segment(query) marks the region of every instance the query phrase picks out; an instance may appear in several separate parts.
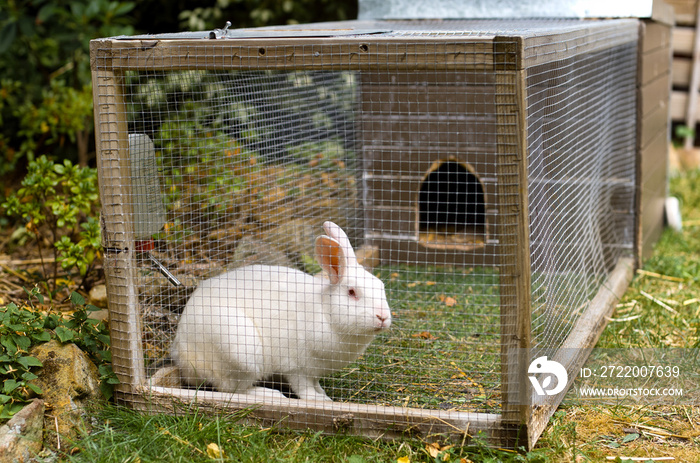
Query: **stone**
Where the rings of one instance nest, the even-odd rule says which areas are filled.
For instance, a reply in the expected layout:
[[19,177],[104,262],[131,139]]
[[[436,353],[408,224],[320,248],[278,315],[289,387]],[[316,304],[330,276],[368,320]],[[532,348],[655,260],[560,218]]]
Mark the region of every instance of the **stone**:
[[63,441],[74,440],[78,435],[78,428],[89,429],[89,423],[83,419],[89,406],[93,404],[102,397],[99,385],[99,374],[97,368],[83,351],[74,344],[69,343],[62,344],[55,340],[31,348],[30,353],[42,362],[44,366],[36,373],[39,377],[35,382],[43,391],[42,397],[46,406],[45,423],[45,428],[47,432],[44,438],[45,445],[55,449],[60,449]]
[[108,303],[107,294],[107,288],[105,284],[100,284],[94,286],[90,291],[88,297],[88,302],[93,305],[99,308],[103,309],[107,308]]
[[44,402],[39,399],[35,399],[12,417],[8,422],[0,427],[0,462],[15,463],[22,463],[30,461],[41,451],[43,444],[44,410]]

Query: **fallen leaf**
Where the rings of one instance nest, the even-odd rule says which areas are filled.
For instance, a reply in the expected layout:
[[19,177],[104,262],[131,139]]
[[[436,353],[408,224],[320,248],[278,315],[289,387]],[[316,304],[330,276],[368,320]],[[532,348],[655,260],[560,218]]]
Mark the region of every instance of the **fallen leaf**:
[[457,302],[457,300],[455,298],[451,297],[446,297],[444,301],[445,305],[449,307],[450,307],[454,306]]
[[404,456],[397,459],[397,463],[411,463],[410,459],[408,456]]
[[428,444],[426,445],[426,449],[432,458],[436,458],[440,452],[440,448],[439,444],[435,443],[431,443],[433,444]]
[[412,337],[424,339],[429,340],[433,340],[438,339],[429,332],[427,331],[422,331],[424,332],[417,333],[412,335]]
[[206,451],[208,456],[213,459],[221,459],[225,457],[225,455],[222,449],[215,443],[211,443],[207,445],[207,449]]

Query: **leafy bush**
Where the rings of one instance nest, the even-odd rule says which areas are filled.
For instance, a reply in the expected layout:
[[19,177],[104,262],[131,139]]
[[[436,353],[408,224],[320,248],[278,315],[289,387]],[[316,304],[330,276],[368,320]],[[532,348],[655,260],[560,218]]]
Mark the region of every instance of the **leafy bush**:
[[179,14],[180,24],[183,29],[196,30],[210,30],[216,28],[222,28],[227,20],[232,21],[232,27],[256,27],[279,24],[302,24],[323,21],[356,19],[357,15],[357,1],[351,0],[216,0],[212,6],[200,6],[201,2],[194,8],[190,5],[186,6]]
[[100,387],[105,398],[111,399],[114,386],[118,381],[111,368],[111,354],[109,350],[110,341],[107,328],[103,322],[89,318],[89,312],[100,309],[86,303],[84,298],[75,291],[70,297],[76,309],[67,319],[57,312],[49,311],[46,315],[34,306],[34,299],[40,304],[44,304],[43,297],[35,287],[32,291],[28,291],[29,299],[26,306],[19,307],[14,302],[0,308],[0,374],[3,379],[3,384],[0,393],[0,420],[7,419],[17,412],[35,395],[40,395],[43,391],[31,381],[37,379],[36,370],[42,366],[40,361],[28,353],[31,347],[53,339],[63,342],[73,342],[85,352],[97,366],[100,374]]
[[52,154],[73,159],[78,158],[84,165],[87,160],[88,143],[92,132],[92,111],[91,78],[89,60],[89,40],[93,38],[133,33],[134,29],[126,16],[134,7],[135,3],[104,0],[77,1],[73,0],[37,0],[39,1],[5,2],[0,10],[0,84],[0,176],[12,172],[19,161],[25,159],[30,161],[42,154]]
[[22,187],[14,193],[2,204],[8,215],[23,219],[27,230],[36,240],[40,254],[44,241],[50,242],[54,261],[52,272],[44,266],[44,278],[53,280],[55,290],[55,281],[58,275],[58,264],[67,271],[77,268],[84,281],[90,271],[94,266],[101,252],[99,222],[94,218],[98,209],[98,193],[97,174],[95,169],[77,166],[66,160],[61,163],[56,163],[42,156],[28,164],[28,173],[22,181]]

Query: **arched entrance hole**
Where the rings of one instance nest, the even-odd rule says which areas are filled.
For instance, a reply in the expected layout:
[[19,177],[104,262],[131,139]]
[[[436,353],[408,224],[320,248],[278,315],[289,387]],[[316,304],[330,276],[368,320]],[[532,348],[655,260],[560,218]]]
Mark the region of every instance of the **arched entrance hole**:
[[428,247],[455,248],[474,248],[485,245],[487,231],[485,212],[485,197],[483,185],[471,166],[452,160],[435,162],[423,179],[418,196],[418,227],[419,241]]

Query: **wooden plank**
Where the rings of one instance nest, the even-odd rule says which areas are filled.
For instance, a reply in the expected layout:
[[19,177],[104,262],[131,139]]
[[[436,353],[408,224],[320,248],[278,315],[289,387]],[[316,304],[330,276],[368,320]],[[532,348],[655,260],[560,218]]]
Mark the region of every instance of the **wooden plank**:
[[640,38],[640,50],[642,54],[646,54],[660,48],[667,49],[671,48],[672,27],[655,21],[644,20],[642,23],[642,30]]
[[[133,216],[130,205],[129,193],[130,168],[128,162],[128,128],[126,118],[126,108],[122,93],[123,77],[109,68],[96,67],[92,74],[97,164],[100,186],[100,198],[102,206],[101,223],[104,252],[104,265],[110,315],[111,348],[113,368],[121,383],[116,387],[117,400],[124,394],[128,394],[141,384],[144,379],[144,369],[141,339],[141,321],[137,296],[135,292]],[[101,59],[102,50],[91,48],[92,62],[104,63]]]
[[394,265],[409,262],[425,265],[438,266],[445,266],[461,268],[478,267],[493,267],[498,265],[499,257],[498,253],[499,249],[498,244],[487,243],[483,246],[470,250],[461,249],[457,251],[453,249],[447,249],[435,247],[427,247],[419,242],[418,238],[414,235],[406,236],[395,235],[379,231],[370,234],[371,243],[380,248],[380,261],[384,264]]
[[[697,118],[697,107],[698,87],[700,84],[700,35],[696,30],[693,46],[692,65],[690,81],[690,85],[688,90],[689,96],[687,103],[685,122],[687,127],[693,127]],[[694,140],[694,135],[687,135],[684,140],[684,145],[685,149],[692,149]],[[696,24],[700,23],[700,4],[696,12]]]
[[694,25],[696,18],[695,12],[696,10],[697,0],[664,0],[665,3],[673,7],[677,25]]
[[491,69],[493,62],[492,44],[489,36],[454,36],[440,35],[415,37],[405,36],[373,36],[369,35],[322,38],[209,40],[192,39],[182,40],[118,40],[110,39],[96,40],[96,46],[104,46],[109,54],[114,68],[136,70],[173,70],[206,69],[211,70],[252,69],[319,70],[323,69],[344,70],[418,70]]
[[433,86],[448,85],[485,86],[492,86],[495,82],[495,75],[491,72],[482,70],[466,69],[455,69],[455,70],[437,74],[433,72],[419,71],[393,72],[370,70],[366,70],[360,73],[360,79],[363,86],[367,85],[371,89],[373,85],[429,85]]
[[528,448],[535,444],[529,429],[531,405],[529,400],[531,385],[523,380],[527,374],[527,357],[524,353],[530,349],[531,323],[531,282],[527,177],[526,75],[521,66],[525,43],[510,37],[498,37],[494,40],[496,83],[497,126],[498,130],[497,148],[498,210],[499,254],[506,257],[499,263],[501,304],[501,370],[502,420],[520,427],[527,436],[525,444]]
[[672,32],[673,54],[676,55],[681,55],[690,56],[692,55],[695,32],[695,29],[690,27],[675,27]]
[[520,64],[520,69],[561,60],[585,53],[591,53],[637,42],[639,34],[639,24],[638,20],[620,19],[619,20],[587,21],[583,27],[579,24],[567,31],[547,33],[535,33],[530,36],[525,36],[523,40],[523,57]]
[[423,116],[390,118],[383,115],[362,115],[360,120],[364,145],[383,146],[439,147],[455,149],[461,146],[480,147],[488,149],[496,144],[495,118],[456,116],[451,117]]
[[664,217],[665,209],[665,194],[664,198],[647,196],[646,202],[641,205],[642,215],[642,219],[641,226],[644,231],[641,244],[641,254],[642,260],[648,259],[653,253],[653,247],[662,235],[664,228],[664,224],[663,220],[658,220],[659,217]]
[[672,61],[672,81],[673,87],[687,88],[690,83],[690,77],[692,61],[687,57],[681,57],[675,56]]
[[294,399],[272,399],[263,405],[245,396],[205,391],[155,387],[142,389],[141,396],[133,398],[141,410],[149,412],[164,412],[174,414],[185,412],[194,404],[204,410],[233,412],[246,411],[249,422],[267,427],[274,426],[281,429],[310,429],[329,434],[345,434],[360,435],[371,438],[394,439],[409,436],[426,439],[439,435],[459,444],[469,443],[472,437],[480,433],[493,445],[514,448],[515,441],[507,436],[512,434],[498,414],[476,413],[453,411],[429,410],[335,402],[306,401]]
[[639,163],[641,172],[640,184],[639,215],[639,232],[638,249],[641,260],[648,258],[651,254],[653,245],[659,238],[664,225],[664,204],[667,192],[668,136],[668,132],[657,133],[657,137],[641,150]]
[[679,121],[683,120],[684,114],[684,109],[686,108],[687,94],[686,92],[675,90],[671,92],[670,103],[670,117],[672,121]]
[[642,115],[646,115],[652,112],[658,105],[660,101],[668,101],[669,97],[670,83],[670,74],[666,74],[660,76],[655,80],[644,85],[640,88],[641,94],[641,101],[638,102],[640,114]]
[[660,48],[647,54],[641,55],[641,66],[640,75],[642,84],[648,83],[662,76],[670,73],[671,61],[670,49],[666,48]]
[[406,176],[420,180],[437,161],[446,161],[451,160],[469,165],[473,168],[475,173],[486,183],[495,183],[495,162],[496,157],[495,146],[485,147],[475,147],[470,145],[457,148],[414,147],[398,146],[370,146],[363,149],[363,171],[370,175],[377,176],[386,175],[400,177]]
[[645,115],[643,115],[639,123],[640,127],[640,146],[642,149],[647,146],[660,134],[668,135],[669,128],[668,105],[667,101],[660,101],[655,108]]
[[[666,165],[668,157],[668,134],[659,132],[651,143],[641,150],[641,162],[643,170],[641,180],[641,187],[643,191],[666,191]],[[658,172],[662,172],[663,176],[660,178]]]
[[459,115],[457,116],[471,115],[477,117],[481,115],[494,115],[493,86],[421,85],[374,85],[363,87],[362,102],[362,110],[375,115],[405,115],[409,117],[414,117],[420,114],[430,114],[442,116]]
[[[687,100],[688,96],[686,92],[678,91],[673,90],[671,94],[670,105],[670,116],[672,121],[684,121],[685,114],[685,109],[687,104]],[[696,118],[696,124],[700,119],[700,118]]]
[[[425,34],[417,38],[409,35],[314,37],[237,39],[233,40],[182,39],[172,40],[128,39],[124,40],[104,39],[96,42],[103,43],[109,40],[112,65],[116,68],[162,70],[195,69],[342,69],[360,70],[395,69],[432,70],[465,69],[491,69],[493,64],[492,35],[471,35]],[[527,45],[524,50],[523,67],[564,59],[575,54],[594,52],[637,40],[637,20],[621,20],[594,21],[553,28],[554,32],[536,32],[525,38]]]
[[[614,310],[616,305],[625,292],[634,274],[635,268],[633,258],[621,258],[605,282],[591,301],[583,314],[579,317],[570,334],[552,359],[564,365],[568,373],[567,391],[577,376],[578,372],[585,362],[599,338]],[[559,394],[554,396],[539,396],[533,395],[534,409],[531,430],[536,439],[543,432],[552,416],[566,394]]]

